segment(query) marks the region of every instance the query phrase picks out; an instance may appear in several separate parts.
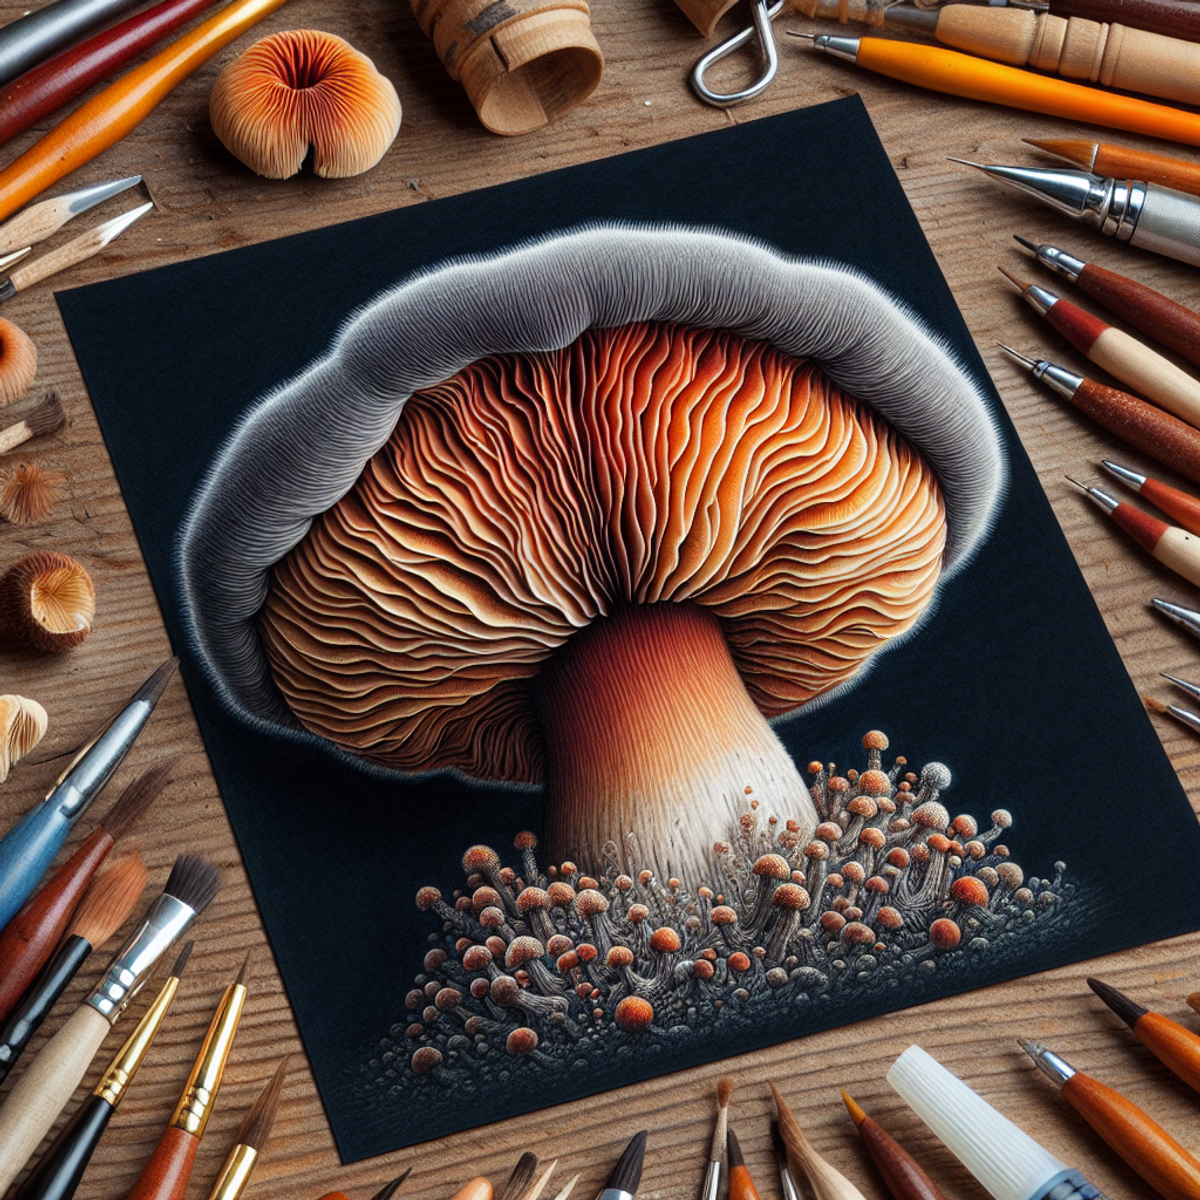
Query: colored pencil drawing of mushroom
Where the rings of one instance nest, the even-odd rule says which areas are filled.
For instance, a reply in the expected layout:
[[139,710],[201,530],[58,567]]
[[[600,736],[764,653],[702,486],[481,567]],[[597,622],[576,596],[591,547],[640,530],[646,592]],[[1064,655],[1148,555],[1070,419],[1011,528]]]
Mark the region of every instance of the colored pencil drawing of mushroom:
[[442,925],[375,1086],[396,1086],[396,1061],[408,1082],[462,1082],[476,1044],[535,1065],[577,1052],[586,1029],[612,1028],[620,1037],[747,1014],[762,996],[810,996],[850,982],[915,975],[946,952],[1056,920],[1066,896],[1060,879],[1031,902],[997,837],[1007,815],[978,837],[972,817],[950,818],[937,797],[950,781],[945,766],[882,765],[883,734],[868,734],[862,774],[813,763],[807,780],[775,730],[851,690],[877,656],[928,620],[941,589],[985,539],[1004,490],[1004,456],[989,410],[971,380],[921,323],[862,276],[834,265],[790,260],[746,239],[714,231],[606,226],[545,238],[501,255],[446,264],[385,294],[348,323],[330,353],[251,411],[212,468],[182,534],[180,564],[194,646],[226,704],[249,723],[322,744],[349,761],[405,779],[442,775],[527,791],[543,818],[550,865],[538,865],[533,834],[521,834],[517,866],[478,846],[463,859],[469,885],[448,903],[428,880],[417,899]]

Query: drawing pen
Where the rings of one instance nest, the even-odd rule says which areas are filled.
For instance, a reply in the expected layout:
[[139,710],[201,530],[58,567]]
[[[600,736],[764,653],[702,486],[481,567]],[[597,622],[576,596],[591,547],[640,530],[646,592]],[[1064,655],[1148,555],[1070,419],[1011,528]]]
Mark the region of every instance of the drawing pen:
[[1173,487],[1151,477],[1106,459],[1101,462],[1102,468],[1114,478],[1145,498],[1190,533],[1200,535],[1200,500],[1179,489]]
[[1200,198],[1142,181],[1108,178],[1078,170],[978,164],[960,159],[950,159],[984,172],[990,177],[1010,185],[1102,234],[1192,265],[1200,265]]
[[1079,139],[1026,139],[1025,142],[1049,155],[1075,164],[1088,172],[1105,177],[1142,180],[1178,191],[1200,196],[1200,164],[1139,149],[1134,149],[1110,143],[1100,143]]
[[1200,586],[1200,539],[1178,527],[1169,525],[1130,504],[1119,501],[1110,494],[1097,487],[1089,487],[1071,478],[1070,482],[1080,489],[1154,558],[1196,586]]
[[1071,281],[1083,292],[1138,329],[1200,366],[1200,315],[1153,289],[1117,273],[1084,261],[1055,246],[1036,243],[1014,234],[1016,241],[1034,254],[1041,264]]
[[968,3],[952,3],[931,10],[896,5],[883,10],[883,28],[905,30],[929,36],[965,52],[1017,66],[1026,66],[1075,79],[1194,105],[1200,102],[1200,44],[1126,26],[1076,18],[1069,21],[1052,13]]
[[1195,636],[1200,638],[1200,612],[1166,600],[1161,598],[1152,598],[1151,605],[1159,612]]
[[1200,484],[1200,431],[1180,419],[1137,397],[1077,374],[1062,366],[1040,358],[1032,359],[1003,344],[998,343],[1010,357],[1053,391],[1069,400],[1074,407],[1129,445]]
[[29,812],[0,842],[0,929],[7,924],[26,902],[50,866],[70,832],[113,775],[145,725],[177,665],[177,659],[171,658],[152,673],[117,716],[79,752],[41,803]]
[[1172,362],[1121,330],[1114,328],[1081,308],[1038,285],[1029,284],[999,266],[1002,274],[1019,289],[1027,303],[1079,351],[1106,371],[1171,413],[1195,427],[1200,427],[1200,382]]
[[[1200,1092],[1200,1036],[1170,1018],[1146,1009],[1112,986],[1089,977],[1086,982],[1091,990],[1118,1016],[1127,1024],[1132,1032],[1154,1055],[1193,1089]],[[1200,699],[1200,687],[1168,675],[1163,675],[1194,696]]]
[[153,901],[133,934],[115,955],[100,982],[34,1058],[0,1106],[0,1195],[5,1193],[69,1101],[107,1035],[149,977],[159,959],[210,903],[219,887],[219,870],[197,855],[183,855],[177,858],[162,894]]
[[149,202],[111,219],[15,270],[0,286],[0,302],[7,301],[34,284],[92,257],[105,247],[154,207],[154,202]]
[[870,36],[857,38],[826,34],[814,35],[788,31],[793,36],[811,38],[815,49],[886,76],[933,91],[1137,133],[1192,145],[1200,145],[1200,115],[1049,77],[942,48]]
[[182,951],[157,996],[111,1063],[93,1091],[58,1135],[14,1195],[13,1200],[71,1200],[113,1114],[126,1094],[157,1035],[176,993],[194,943],[188,942]]
[[227,987],[215,1011],[180,1098],[164,1133],[129,1194],[126,1200],[183,1200],[201,1139],[205,1131],[219,1091],[248,994],[244,979],[249,962],[248,956],[236,980]]
[[1056,1158],[917,1045],[903,1052],[887,1073],[887,1081],[995,1200],[1105,1200],[1104,1195],[1079,1172]]
[[1062,1094],[1108,1145],[1137,1173],[1167,1200],[1198,1200],[1200,1196],[1200,1163],[1178,1142],[1121,1094],[1076,1070],[1039,1042],[1019,1038],[1019,1043],[1045,1076],[1058,1086]]
[[628,1144],[610,1174],[605,1186],[597,1196],[597,1200],[634,1200],[641,1178],[648,1131],[642,1131],[635,1135]]
[[842,1096],[850,1116],[894,1200],[947,1200],[939,1188],[931,1181],[917,1162],[843,1090]]
[[22,247],[31,247],[48,238],[73,218],[140,183],[143,176],[137,175],[108,183],[90,186],[30,206],[0,225],[0,255]]

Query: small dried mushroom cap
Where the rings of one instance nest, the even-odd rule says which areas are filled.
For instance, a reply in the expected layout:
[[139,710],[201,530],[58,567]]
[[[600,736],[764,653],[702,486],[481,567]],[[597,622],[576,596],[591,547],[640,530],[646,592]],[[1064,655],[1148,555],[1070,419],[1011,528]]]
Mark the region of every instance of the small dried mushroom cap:
[[989,896],[985,884],[975,876],[964,876],[954,881],[951,886],[950,893],[952,898],[962,904],[969,906],[985,906],[988,902]]
[[0,516],[10,523],[21,525],[35,523],[49,516],[58,497],[64,478],[61,474],[30,463],[20,462],[10,470],[0,473]]
[[95,590],[87,570],[76,560],[55,551],[43,551],[25,557],[12,566],[0,580],[0,619],[5,635],[15,641],[44,652],[57,652],[76,646],[89,635],[95,613]]
[[14,694],[0,695],[0,783],[6,779],[13,765],[23,757],[39,743],[48,728],[48,717],[44,708],[36,701]]
[[0,407],[9,405],[25,394],[33,382],[37,368],[37,351],[31,339],[17,326],[8,320],[0,319]]
[[377,164],[394,141],[401,124],[401,106],[393,84],[376,70],[372,61],[340,38],[322,31],[302,30],[277,33],[257,42],[218,75],[209,100],[213,130],[229,151],[262,177],[281,179],[296,175],[312,146],[314,172],[321,177],[342,178],[361,174]]
[[786,879],[790,877],[791,869],[788,863],[782,856],[775,854],[767,854],[759,857],[755,862],[752,869],[754,875],[780,879]]
[[627,996],[618,1003],[613,1017],[618,1027],[628,1032],[637,1033],[643,1031],[653,1022],[654,1010],[651,1004],[643,998],[635,996]]

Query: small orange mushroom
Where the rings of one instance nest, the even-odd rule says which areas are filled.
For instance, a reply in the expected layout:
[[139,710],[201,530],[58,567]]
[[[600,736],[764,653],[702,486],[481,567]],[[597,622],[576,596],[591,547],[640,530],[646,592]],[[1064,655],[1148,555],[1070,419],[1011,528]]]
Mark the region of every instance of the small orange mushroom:
[[23,396],[33,382],[37,368],[37,351],[31,339],[17,326],[8,320],[0,319],[0,407],[6,406]]
[[361,174],[377,164],[398,135],[402,107],[392,83],[377,71],[372,61],[340,38],[322,31],[302,30],[279,33],[259,40],[220,74],[209,98],[213,130],[229,151],[262,177],[281,179],[296,175],[312,145],[314,173],[325,178],[342,178]]
[[618,1027],[628,1032],[639,1033],[643,1031],[652,1023],[654,1016],[653,1006],[646,1000],[637,996],[627,996],[619,1002],[614,1014],[614,1019]]

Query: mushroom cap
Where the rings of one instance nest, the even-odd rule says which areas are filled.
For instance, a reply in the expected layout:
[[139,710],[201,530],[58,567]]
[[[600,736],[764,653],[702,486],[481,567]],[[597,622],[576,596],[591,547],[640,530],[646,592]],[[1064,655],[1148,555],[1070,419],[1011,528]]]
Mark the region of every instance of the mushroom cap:
[[978,830],[977,822],[969,815],[963,814],[954,818],[949,828],[959,839],[968,840],[974,837]]
[[863,748],[867,750],[886,750],[890,743],[886,735],[880,731],[869,731],[863,736],[862,743]]
[[958,945],[961,939],[961,930],[957,923],[948,918],[939,918],[933,922],[930,928],[930,941],[939,949],[945,950],[952,949]]
[[884,906],[879,909],[875,919],[878,926],[885,929],[894,930],[902,927],[904,923],[903,918],[898,910],[889,906]]
[[854,815],[870,819],[874,818],[878,812],[878,806],[874,800],[866,796],[858,796],[847,802],[846,809]]
[[829,848],[826,843],[814,841],[805,848],[804,855],[808,859],[816,861],[822,861],[828,859],[829,855]]
[[503,902],[499,893],[494,888],[485,885],[474,889],[470,899],[470,906],[474,912],[478,914],[486,908],[492,907],[499,908]]
[[866,945],[875,943],[876,936],[873,930],[868,926],[859,921],[855,920],[846,923],[840,932],[841,939],[852,945]]
[[660,953],[674,953],[679,951],[682,945],[681,939],[678,933],[668,926],[662,926],[654,931],[650,940],[651,949]]
[[837,934],[847,922],[838,912],[832,910],[828,910],[820,915],[820,923],[823,929],[830,934]]
[[872,876],[866,880],[865,885],[866,890],[879,894],[887,894],[890,890],[890,885],[886,879],[880,876]]
[[649,910],[645,905],[639,904],[632,904],[626,913],[627,917],[633,924],[639,924],[649,916]]
[[951,898],[965,905],[976,906],[982,906],[988,903],[989,896],[987,888],[983,881],[974,876],[964,876],[954,881],[950,888]]
[[740,973],[749,970],[751,966],[751,959],[743,952],[739,951],[730,955],[727,961],[729,968],[734,971]]
[[853,860],[846,863],[841,867],[840,872],[844,880],[848,881],[852,884],[857,885],[862,883],[866,876],[865,868],[858,862]]
[[570,906],[575,902],[576,893],[570,885],[560,881],[554,881],[547,890],[547,894],[553,906],[565,908]]
[[875,827],[869,827],[862,830],[859,836],[859,843],[877,850],[882,848],[886,842],[886,836],[883,831]]
[[841,827],[834,822],[823,822],[816,827],[815,836],[823,841],[831,843],[839,841],[843,833]]
[[1019,888],[1024,881],[1023,869],[1017,864],[1010,862],[1003,862],[994,869],[998,878],[1010,890]]
[[447,960],[448,956],[445,950],[438,948],[433,948],[425,955],[424,962],[425,971],[435,971],[443,965]]
[[788,863],[782,856],[775,854],[766,854],[761,856],[754,862],[752,870],[754,875],[778,879],[786,879],[790,877],[791,869]]
[[927,828],[945,830],[949,823],[949,815],[945,807],[935,801],[927,801],[916,808],[912,813],[912,821]]
[[485,845],[477,845],[469,848],[464,854],[462,861],[463,872],[468,875],[479,872],[484,873],[497,870],[500,865],[500,857],[494,849]]
[[926,845],[929,850],[937,853],[946,854],[951,850],[952,844],[948,838],[941,834],[936,833],[930,835],[926,841]]
[[555,934],[549,938],[546,944],[546,951],[549,956],[556,958],[566,952],[573,948],[573,942],[571,938],[562,934]]
[[593,889],[587,888],[579,892],[575,901],[575,908],[581,916],[588,918],[602,914],[609,910],[609,902],[600,892]]
[[867,770],[860,775],[857,784],[860,792],[868,796],[877,797],[885,795],[890,789],[891,782],[886,772],[879,770]]
[[606,958],[606,965],[612,968],[629,967],[634,963],[634,955],[632,950],[625,946],[618,945],[611,948]]
[[515,849],[523,851],[535,849],[539,844],[536,835],[530,831],[520,831],[514,838],[513,844]]
[[10,321],[0,318],[0,407],[9,405],[25,394],[31,385],[36,374],[38,357],[34,344],[25,332]]
[[376,70],[372,61],[340,38],[322,31],[300,30],[277,33],[259,40],[220,73],[209,96],[212,128],[226,148],[259,175],[277,180],[296,175],[312,146],[314,172],[320,177],[341,178],[362,174],[378,163],[396,138],[401,124],[401,106],[393,84]]
[[479,945],[473,945],[464,952],[461,960],[464,968],[469,971],[483,971],[494,962],[494,957],[487,947]]
[[34,700],[15,694],[0,695],[0,782],[4,781],[14,765],[40,742],[48,727],[48,716],[43,706]]
[[692,963],[692,971],[694,976],[704,981],[709,981],[714,977],[715,969],[712,963],[706,959],[698,959]]
[[75,559],[56,551],[40,551],[17,560],[0,579],[0,626],[8,638],[43,652],[56,653],[79,645],[90,633],[95,613],[95,589],[87,570]]
[[536,1049],[539,1041],[537,1033],[528,1027],[520,1027],[511,1031],[506,1040],[506,1048],[508,1053],[515,1056],[527,1054]]
[[415,901],[418,908],[423,911],[427,911],[442,899],[441,892],[436,887],[426,886],[419,889],[416,895]]
[[710,919],[713,924],[719,926],[729,926],[737,924],[738,920],[738,915],[735,909],[731,907],[723,905],[718,905],[711,910]]
[[0,517],[11,524],[22,525],[34,523],[43,520],[51,514],[64,480],[64,475],[33,463],[19,462],[11,470],[0,471]]
[[886,862],[891,865],[901,869],[906,868],[909,864],[910,859],[909,852],[902,847],[894,847],[888,854],[886,858]]
[[505,959],[506,968],[512,969],[532,960],[540,960],[545,954],[545,948],[538,939],[528,936],[518,936],[509,944]]
[[410,1061],[411,1069],[417,1074],[426,1074],[442,1063],[443,1057],[440,1051],[430,1046],[423,1046],[414,1052]]
[[1005,809],[998,809],[991,814],[992,823],[1001,828],[1007,828],[1011,826],[1013,819],[1011,813]]
[[638,996],[627,996],[619,1002],[614,1013],[614,1020],[618,1027],[628,1032],[636,1033],[645,1030],[654,1020],[654,1009],[648,1001]]
[[[595,326],[620,327],[642,322],[690,327],[693,346],[712,329],[736,330],[764,363],[774,354],[817,361],[835,389],[856,397],[860,414],[877,413],[884,425],[867,422],[871,437],[911,442],[938,480],[946,514],[946,569],[963,564],[988,528],[1005,483],[999,434],[980,392],[920,323],[868,282],[845,270],[790,260],[744,239],[689,229],[636,229],[606,226],[545,239],[486,259],[449,264],[394,290],[356,316],[321,362],[261,403],[239,427],[200,491],[182,536],[180,560],[184,605],[195,646],[223,698],[240,714],[294,732],[302,725],[278,691],[256,625],[269,571],[307,537],[313,520],[339,503],[397,426],[397,416],[415,391],[434,387],[446,398],[444,382],[490,355],[558,351]],[[720,611],[739,611],[737,592],[749,574],[735,550],[723,569],[691,577],[669,571],[661,554],[628,577],[633,591],[649,600],[704,596]],[[569,588],[531,603],[516,597],[521,623],[511,634],[526,652],[525,672],[554,647],[526,635],[531,612],[565,637],[570,613],[595,607],[604,593]],[[493,709],[497,720],[475,750],[519,779],[537,748],[513,744],[504,732],[524,723]],[[814,694],[810,683],[791,682],[779,695],[760,684],[756,693],[771,713],[788,712]],[[757,658],[753,640],[733,632],[731,650],[745,676]],[[536,562],[570,550],[572,538],[540,537]],[[444,698],[468,686],[466,669],[445,680]],[[418,752],[422,770],[440,769]],[[360,710],[349,722],[371,724]]]
[[461,992],[454,988],[447,987],[439,990],[434,999],[435,1007],[442,1011],[452,1008],[461,1003],[463,997]]
[[590,943],[585,942],[579,944],[576,950],[577,954],[581,962],[588,962],[592,961],[598,957],[598,949]]
[[808,908],[810,901],[808,892],[803,888],[797,885],[789,883],[778,886],[772,897],[772,906],[791,911],[798,911]]

